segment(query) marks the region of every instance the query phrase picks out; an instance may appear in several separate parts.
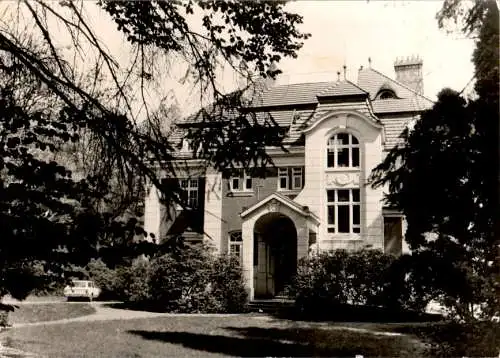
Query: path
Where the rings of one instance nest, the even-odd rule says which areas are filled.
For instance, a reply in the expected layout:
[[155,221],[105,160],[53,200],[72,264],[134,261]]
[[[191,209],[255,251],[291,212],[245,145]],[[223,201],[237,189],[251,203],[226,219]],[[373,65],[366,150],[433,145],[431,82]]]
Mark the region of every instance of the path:
[[[96,312],[92,314],[78,317],[50,321],[26,323],[13,324],[12,328],[50,325],[61,324],[76,322],[106,321],[115,320],[125,320],[150,318],[176,316],[174,317],[191,317],[196,316],[201,317],[206,316],[227,317],[236,316],[239,314],[187,314],[167,313],[163,313],[131,310],[109,307],[110,302],[94,302],[90,303],[86,303],[94,307]],[[75,303],[72,302],[63,304],[82,304],[80,303]]]

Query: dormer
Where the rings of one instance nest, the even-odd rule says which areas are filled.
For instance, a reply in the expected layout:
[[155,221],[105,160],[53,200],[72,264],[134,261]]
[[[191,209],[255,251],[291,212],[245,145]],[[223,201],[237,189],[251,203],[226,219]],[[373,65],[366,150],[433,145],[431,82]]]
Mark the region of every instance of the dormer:
[[387,83],[386,83],[381,86],[376,95],[375,99],[385,100],[383,99],[397,99],[399,98],[393,88]]

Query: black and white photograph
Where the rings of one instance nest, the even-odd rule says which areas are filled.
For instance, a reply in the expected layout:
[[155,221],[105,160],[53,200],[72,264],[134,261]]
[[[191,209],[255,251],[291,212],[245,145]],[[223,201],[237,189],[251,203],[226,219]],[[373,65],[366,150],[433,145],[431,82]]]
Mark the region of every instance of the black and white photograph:
[[500,209],[499,0],[0,0],[0,358],[133,357],[500,357]]

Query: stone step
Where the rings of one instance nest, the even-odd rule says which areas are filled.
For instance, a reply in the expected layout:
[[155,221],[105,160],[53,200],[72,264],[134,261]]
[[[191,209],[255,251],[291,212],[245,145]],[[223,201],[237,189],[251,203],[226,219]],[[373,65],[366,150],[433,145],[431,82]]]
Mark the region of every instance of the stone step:
[[275,312],[292,309],[294,306],[294,300],[288,298],[283,298],[261,299],[253,300],[248,303],[248,307],[251,312],[262,312],[266,313]]

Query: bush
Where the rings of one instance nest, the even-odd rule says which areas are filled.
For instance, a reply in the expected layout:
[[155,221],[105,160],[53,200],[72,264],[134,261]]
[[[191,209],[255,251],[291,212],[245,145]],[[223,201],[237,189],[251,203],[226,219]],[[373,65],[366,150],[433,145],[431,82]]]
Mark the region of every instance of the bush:
[[127,267],[121,267],[117,268],[117,282],[120,288],[120,292],[124,300],[134,304],[147,302],[151,297],[149,285],[149,281],[151,266],[149,260],[143,257],[139,257],[132,262],[131,266]]
[[485,321],[481,322],[467,323],[449,322],[434,324],[428,324],[403,330],[403,333],[408,333],[416,335],[423,341],[427,343],[429,348],[429,355],[435,357],[495,357],[499,355],[500,349],[500,324],[497,322],[490,322]]
[[217,312],[232,313],[244,312],[248,298],[247,292],[245,289],[241,265],[238,259],[233,256],[222,256],[220,257],[216,257],[213,261],[211,271],[211,294],[214,298],[218,306]]
[[123,298],[122,288],[122,284],[119,282],[119,278],[117,274],[117,270],[110,269],[101,259],[93,259],[86,265],[86,272],[89,278],[92,279],[101,290],[100,299],[106,299],[110,300]]
[[209,290],[210,268],[210,261],[207,252],[200,247],[196,246],[184,249],[179,252],[167,254],[159,257],[152,260],[149,281],[149,286],[151,302],[155,309],[173,312],[202,312],[211,310],[211,298],[207,291]]
[[102,290],[101,297],[107,299],[118,299],[133,307],[168,312],[181,312],[185,313],[204,312],[232,313],[244,311],[247,301],[247,296],[242,276],[242,270],[238,260],[233,257],[213,255],[207,247],[200,245],[194,245],[179,249],[155,258],[149,259],[142,257],[135,259],[130,266],[120,266],[113,269],[108,268],[102,260],[92,260],[87,266],[86,270],[88,274]]
[[393,310],[410,309],[422,311],[430,298],[421,293],[416,285],[418,277],[412,273],[411,260],[404,256],[399,258],[374,250],[363,250],[351,252],[343,250],[337,250],[329,253],[323,253],[314,257],[303,259],[299,262],[297,274],[293,284],[288,289],[289,293],[296,298],[296,307],[303,313],[321,312],[335,305],[362,305],[382,307]]
[[235,258],[214,256],[206,247],[200,245],[194,245],[148,260],[138,260],[130,267],[121,269],[118,275],[124,283],[124,296],[127,303],[146,309],[158,311],[190,313],[201,312],[205,313],[214,312],[243,312],[247,300],[247,296],[243,283],[241,267]]

